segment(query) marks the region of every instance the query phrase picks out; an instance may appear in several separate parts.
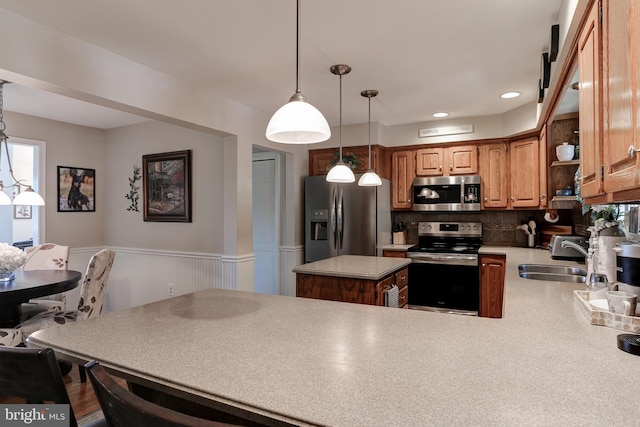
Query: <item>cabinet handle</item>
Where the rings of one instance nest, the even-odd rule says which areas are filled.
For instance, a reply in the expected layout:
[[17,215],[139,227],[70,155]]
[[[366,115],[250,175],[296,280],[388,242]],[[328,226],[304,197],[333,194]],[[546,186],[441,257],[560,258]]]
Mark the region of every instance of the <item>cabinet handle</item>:
[[484,262],[482,265],[482,268],[486,268],[486,264]]
[[439,167],[439,171],[442,171],[443,169],[441,164]]
[[488,202],[488,197],[485,197],[484,200],[484,202]]
[[640,152],[640,149],[636,149],[632,144],[628,149],[628,156],[629,158],[633,158],[634,157],[636,153]]
[[540,197],[541,200],[544,200],[546,197],[545,193],[544,195],[543,193]]
[[512,195],[512,197],[510,197],[510,199],[512,202],[516,200],[515,199]]
[[449,167],[451,172],[452,170],[453,172],[453,165],[451,165]]

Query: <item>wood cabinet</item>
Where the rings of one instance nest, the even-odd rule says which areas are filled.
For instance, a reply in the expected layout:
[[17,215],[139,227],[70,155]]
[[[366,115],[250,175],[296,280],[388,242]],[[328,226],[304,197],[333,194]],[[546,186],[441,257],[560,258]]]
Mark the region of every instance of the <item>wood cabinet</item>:
[[300,297],[335,301],[385,306],[384,293],[395,284],[399,289],[398,308],[406,308],[408,300],[408,268],[405,267],[379,280],[376,280],[296,273],[296,296]]
[[448,147],[437,147],[420,149],[416,151],[416,175],[421,176],[437,176],[460,175],[472,175],[478,173],[478,147],[473,145],[467,146],[457,145],[453,145]]
[[546,198],[542,198],[540,194],[546,194],[546,167],[539,162],[541,153],[545,159],[547,155],[543,153],[537,138],[530,138],[510,143],[500,143],[483,145],[480,150],[480,174],[482,181],[482,209],[538,208],[545,208]]
[[556,209],[576,209],[580,207],[575,194],[568,196],[557,196],[555,191],[568,188],[575,192],[575,177],[579,162],[577,158],[567,161],[563,161],[557,160],[556,148],[566,142],[573,145],[577,145],[577,132],[579,132],[579,126],[578,113],[569,113],[556,116],[551,124],[542,129],[548,128],[547,138],[548,148],[545,152],[550,160],[545,162],[548,169],[548,180],[547,191],[549,195],[549,207]]
[[407,256],[407,251],[391,250],[383,250],[383,256],[385,257],[402,258],[406,258]]
[[530,138],[530,139],[514,142],[510,144],[510,203],[512,208],[537,208],[540,203],[540,192],[539,175],[540,171],[539,160],[539,143],[537,138]]
[[504,284],[506,260],[506,256],[502,255],[486,254],[480,255],[480,298],[479,317],[502,318],[503,314]]
[[549,203],[548,190],[548,173],[547,148],[548,146],[547,129],[546,123],[542,128],[538,139],[539,151],[539,170],[538,174],[539,182],[539,208],[547,208]]
[[640,146],[640,63],[638,58],[640,46],[640,0],[606,0],[602,2],[603,32],[603,53],[604,65],[602,69],[604,81],[603,89],[604,111],[603,135],[604,161],[604,192],[610,193],[637,188],[640,183],[640,156],[637,152]]
[[480,174],[482,182],[481,193],[482,191],[482,207],[486,209],[498,208],[505,209],[508,207],[509,188],[508,183],[509,168],[508,157],[508,144],[504,143],[498,143],[496,144],[489,144],[481,146],[480,155]]
[[602,69],[602,53],[600,11],[600,2],[596,0],[589,14],[585,25],[580,33],[578,45],[578,60],[580,88],[579,105],[580,127],[580,161],[581,185],[581,196],[585,198],[603,195],[603,183],[601,170],[602,160],[602,83],[601,79]]
[[396,210],[405,209],[411,209],[412,205],[412,195],[413,183],[415,176],[415,151],[396,151],[392,153],[391,164],[392,177],[391,180],[391,208]]
[[399,288],[398,299],[398,308],[408,308],[408,267],[395,273],[395,285]]
[[[343,160],[347,163],[351,162],[354,166],[352,169],[354,173],[365,173],[369,168],[370,163],[372,169],[380,176],[388,179],[389,177],[383,161],[384,157],[385,148],[378,145],[372,145],[371,150],[371,162],[369,162],[368,153],[368,146],[343,147]],[[309,176],[327,175],[333,164],[339,159],[339,148],[309,150]]]

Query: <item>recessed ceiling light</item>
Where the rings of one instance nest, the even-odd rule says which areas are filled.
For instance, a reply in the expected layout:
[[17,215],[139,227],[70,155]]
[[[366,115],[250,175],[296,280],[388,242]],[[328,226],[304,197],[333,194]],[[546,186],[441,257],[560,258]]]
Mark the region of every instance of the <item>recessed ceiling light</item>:
[[436,118],[443,118],[448,116],[450,114],[446,112],[437,112],[432,114],[432,116]]
[[501,98],[506,99],[515,98],[521,95],[519,92],[507,92],[500,95]]

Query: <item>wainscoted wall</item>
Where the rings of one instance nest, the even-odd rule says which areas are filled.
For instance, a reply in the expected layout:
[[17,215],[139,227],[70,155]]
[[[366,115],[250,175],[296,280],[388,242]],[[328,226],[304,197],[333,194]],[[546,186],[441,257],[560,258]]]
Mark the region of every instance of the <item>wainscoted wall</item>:
[[[219,288],[244,290],[253,289],[253,255],[230,257],[226,255],[153,250],[143,249],[110,247],[117,253],[109,279],[103,312],[116,311],[168,298],[168,284],[173,283],[175,296],[210,288]],[[80,248],[70,250],[69,269],[85,272],[91,256],[102,248]],[[79,287],[68,293],[67,308],[76,308],[79,297]]]
[[296,296],[296,274],[292,272],[293,268],[304,263],[304,245],[298,246],[280,246],[280,280],[281,280],[280,295]]

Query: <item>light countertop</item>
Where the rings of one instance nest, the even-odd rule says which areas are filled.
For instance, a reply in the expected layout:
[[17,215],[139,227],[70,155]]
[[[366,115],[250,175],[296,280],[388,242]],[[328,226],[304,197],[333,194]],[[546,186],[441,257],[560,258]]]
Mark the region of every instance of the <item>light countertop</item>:
[[372,256],[343,255],[297,266],[292,269],[294,273],[363,279],[372,280],[379,280],[410,264],[411,260],[406,258],[376,257]]
[[298,425],[365,426],[439,426],[462,425],[485,426],[614,426],[639,425],[636,398],[640,393],[640,358],[617,349],[616,338],[622,331],[602,326],[590,325],[574,304],[573,289],[584,289],[584,285],[521,279],[517,272],[518,262],[580,265],[571,261],[550,261],[548,251],[499,247],[482,249],[486,253],[507,253],[504,318],[493,319],[309,299],[211,289],[36,332],[29,341],[31,346],[51,346],[61,356],[83,360],[95,358],[108,367],[173,387],[196,396],[261,413]]

